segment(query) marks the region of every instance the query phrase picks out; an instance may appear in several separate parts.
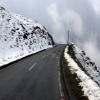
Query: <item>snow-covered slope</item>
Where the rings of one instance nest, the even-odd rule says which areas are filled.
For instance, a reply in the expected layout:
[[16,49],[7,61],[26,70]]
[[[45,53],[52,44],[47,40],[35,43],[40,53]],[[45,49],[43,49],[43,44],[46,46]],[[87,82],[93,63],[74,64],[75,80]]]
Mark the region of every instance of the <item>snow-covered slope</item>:
[[45,28],[46,27],[44,27],[40,24],[36,22],[31,20],[31,19],[24,17],[20,15],[15,14],[6,10],[5,8],[1,7],[0,8],[0,66],[2,66],[3,65],[11,62],[26,56],[34,53],[47,48],[52,47],[54,43],[52,38]]
[[68,65],[67,66],[68,69],[70,70],[71,74],[75,74],[76,75],[76,79],[75,79],[79,84],[77,85],[83,87],[81,88],[84,94],[83,95],[83,96],[87,96],[88,98],[88,100],[100,100],[100,68],[97,66],[96,65],[86,54],[86,53],[76,46],[76,45],[72,43],[68,45],[67,46],[64,53],[64,58],[65,58]]
[[100,87],[100,67],[98,66],[96,66],[95,62],[90,59],[86,54],[84,51],[83,51],[78,47],[74,44],[73,44],[71,49],[72,49],[74,54],[76,54],[74,56],[76,57],[75,61],[80,63],[82,66],[81,65],[82,70],[86,72],[87,76],[88,74]]

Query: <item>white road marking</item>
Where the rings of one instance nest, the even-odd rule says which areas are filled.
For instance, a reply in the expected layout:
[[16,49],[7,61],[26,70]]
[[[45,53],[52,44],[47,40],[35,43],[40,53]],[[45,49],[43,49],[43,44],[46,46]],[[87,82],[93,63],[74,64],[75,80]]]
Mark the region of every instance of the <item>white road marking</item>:
[[28,70],[29,71],[31,71],[37,64],[38,63],[34,63]]

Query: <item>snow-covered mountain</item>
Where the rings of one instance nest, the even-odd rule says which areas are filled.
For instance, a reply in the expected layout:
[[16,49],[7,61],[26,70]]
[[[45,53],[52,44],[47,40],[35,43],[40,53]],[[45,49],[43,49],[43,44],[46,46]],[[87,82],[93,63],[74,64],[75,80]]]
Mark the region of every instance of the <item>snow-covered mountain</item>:
[[[65,68],[66,70],[66,72],[65,73],[69,75],[71,84],[75,83],[73,87],[72,85],[72,87],[74,91],[75,93],[76,91],[75,95],[79,98],[77,99],[80,100],[100,100],[100,67],[98,66],[96,66],[95,62],[94,62],[88,57],[84,51],[79,48],[79,47],[72,43],[68,44],[66,48],[64,53],[64,57],[66,61],[66,65],[67,64]],[[74,76],[74,77],[71,76],[75,75]],[[80,98],[81,96],[81,99],[78,99]]]
[[[72,56],[76,63],[78,63],[82,70],[85,71],[86,74],[89,75],[100,87],[100,67],[98,66],[96,66],[95,62],[90,59],[86,54],[85,51],[81,50],[79,47],[74,44],[73,44],[69,46],[69,50],[72,50],[73,52],[73,54],[70,52],[72,55]],[[74,53],[74,57],[73,55]]]
[[35,21],[34,21],[30,19],[17,14],[15,14],[11,12],[10,12],[3,7],[0,7],[0,66],[2,66],[3,65],[11,62],[26,56],[32,54],[41,50],[46,49],[53,46],[54,43],[52,38],[50,34],[47,31],[45,27]]

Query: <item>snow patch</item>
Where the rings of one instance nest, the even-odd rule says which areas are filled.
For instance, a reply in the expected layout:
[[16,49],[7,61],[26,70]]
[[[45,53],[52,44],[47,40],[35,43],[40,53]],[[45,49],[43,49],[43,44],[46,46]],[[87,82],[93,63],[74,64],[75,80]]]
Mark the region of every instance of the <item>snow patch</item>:
[[100,87],[100,67],[98,66],[96,66],[95,62],[90,59],[86,54],[86,53],[79,48],[75,45],[73,45],[73,49],[75,53],[76,58],[77,58],[82,65],[82,66],[87,73],[88,73],[91,78],[93,78],[93,80],[97,82]]
[[[76,73],[78,78],[82,81],[78,84],[82,87],[83,87],[82,90],[83,92],[84,90],[84,95],[87,96],[88,96],[89,100],[100,100],[100,88],[97,84],[97,83],[93,81],[90,77],[86,75],[84,71],[82,71],[80,67],[78,65],[71,57],[68,53],[68,46],[67,46],[64,53],[64,56],[68,63],[68,67],[69,66],[71,67],[69,68],[72,73]],[[79,49],[77,49],[77,53],[81,52],[81,50]]]
[[35,21],[32,20],[32,19],[21,16],[22,15],[15,14],[6,10],[5,8],[1,7],[0,8],[0,66],[2,66],[9,63],[22,58],[29,55],[45,49],[49,48],[53,46],[53,40],[49,33],[47,31],[44,27],[45,26],[43,26]]

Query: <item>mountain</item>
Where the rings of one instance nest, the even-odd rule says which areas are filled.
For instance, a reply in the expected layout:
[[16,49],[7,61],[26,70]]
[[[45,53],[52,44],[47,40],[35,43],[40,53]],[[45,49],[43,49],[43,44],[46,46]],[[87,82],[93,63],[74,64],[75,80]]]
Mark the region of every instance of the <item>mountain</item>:
[[10,12],[3,7],[0,7],[0,66],[4,65],[11,62],[26,56],[37,52],[48,48],[53,46],[54,44],[54,42],[52,36],[47,32],[46,28],[37,22],[32,20],[29,18],[24,17],[20,15]]
[[100,87],[100,67],[98,66],[96,66],[95,62],[91,60],[91,58],[87,56],[88,55],[84,52],[86,51],[81,50],[79,47],[74,44],[71,44],[69,47],[69,53],[74,60],[86,74],[90,77],[92,78],[90,79],[93,79]]
[[78,46],[72,43],[71,43],[67,45],[64,52],[63,65],[63,70],[65,74],[65,80],[67,79],[66,76],[68,76],[68,79],[71,86],[71,89],[73,93],[77,98],[77,100],[100,100],[100,67],[98,66],[96,66],[95,62],[90,59],[92,58],[89,58],[85,52],[86,51],[81,50]]

